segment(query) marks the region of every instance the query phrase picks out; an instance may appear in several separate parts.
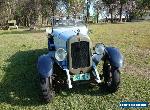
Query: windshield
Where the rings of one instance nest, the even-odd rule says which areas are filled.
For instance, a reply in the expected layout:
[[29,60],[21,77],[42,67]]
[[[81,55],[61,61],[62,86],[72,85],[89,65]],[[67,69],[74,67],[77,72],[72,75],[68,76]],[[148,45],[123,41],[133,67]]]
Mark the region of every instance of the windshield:
[[53,23],[52,23],[54,27],[58,27],[71,26],[80,26],[85,25],[83,20],[75,19],[53,19]]

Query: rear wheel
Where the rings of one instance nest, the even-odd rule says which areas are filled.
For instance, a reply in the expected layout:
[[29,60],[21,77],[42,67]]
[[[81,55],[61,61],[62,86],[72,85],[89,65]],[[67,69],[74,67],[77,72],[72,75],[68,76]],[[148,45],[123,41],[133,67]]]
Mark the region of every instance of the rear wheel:
[[112,93],[117,91],[119,87],[120,81],[120,73],[118,69],[119,68],[114,67],[109,64],[105,64],[103,67],[104,82],[103,89],[109,91],[107,92],[111,92]]
[[42,93],[42,100],[47,103],[51,101],[52,101],[53,97],[54,99],[55,94],[52,84],[52,77],[51,76],[47,78],[40,77],[40,82]]

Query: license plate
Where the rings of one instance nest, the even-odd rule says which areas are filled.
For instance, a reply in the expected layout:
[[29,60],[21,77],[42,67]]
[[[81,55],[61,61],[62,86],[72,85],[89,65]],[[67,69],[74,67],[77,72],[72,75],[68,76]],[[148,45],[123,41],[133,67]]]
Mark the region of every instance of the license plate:
[[83,74],[77,74],[73,76],[73,81],[88,80],[90,79],[90,74],[89,73],[85,73]]

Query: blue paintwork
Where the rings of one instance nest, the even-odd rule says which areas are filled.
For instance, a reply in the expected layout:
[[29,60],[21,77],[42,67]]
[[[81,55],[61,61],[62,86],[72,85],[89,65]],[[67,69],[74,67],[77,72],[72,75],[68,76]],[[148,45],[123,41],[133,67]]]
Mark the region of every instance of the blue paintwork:
[[78,31],[77,33],[78,28],[80,30],[80,34],[81,34],[88,37],[87,34],[88,36],[88,30],[86,26],[77,26],[79,27],[71,26],[73,27],[69,26],[71,27],[62,27],[54,28],[52,33],[51,34],[55,37],[57,37],[65,41],[66,41],[71,37],[75,35],[77,35]]
[[106,50],[108,54],[109,58],[109,60],[111,64],[112,65],[119,68],[123,66],[123,56],[119,50],[118,48],[110,47],[106,47]]
[[[56,50],[60,48],[62,48],[67,51],[67,44],[66,44],[70,38],[76,35],[77,35],[78,31],[76,30],[80,30],[80,34],[85,35],[83,36],[88,37],[87,34],[88,34],[88,30],[86,26],[82,25],[84,26],[77,26],[79,27],[74,26],[62,27],[53,28],[53,29],[52,33],[48,33],[51,34],[53,36],[55,47]],[[66,60],[59,62],[60,61],[55,61],[60,65],[64,68],[64,69],[68,67],[67,63],[67,59],[64,59]],[[49,46],[52,45],[53,41],[52,43],[50,42],[49,42]]]
[[53,31],[52,35],[56,37],[57,35],[57,37],[66,41],[71,37],[74,35],[76,35],[76,34],[73,30],[66,28],[60,28],[56,29],[53,29]]
[[51,52],[45,55],[41,55],[38,59],[37,67],[38,71],[39,74],[43,77],[48,77],[53,73],[50,72],[53,67],[53,61],[51,57],[54,56],[54,52]]

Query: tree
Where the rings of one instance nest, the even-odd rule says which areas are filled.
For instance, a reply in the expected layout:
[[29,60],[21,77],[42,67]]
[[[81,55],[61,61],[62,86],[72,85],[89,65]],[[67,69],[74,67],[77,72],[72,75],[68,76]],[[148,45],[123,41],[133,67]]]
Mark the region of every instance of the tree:
[[87,11],[86,18],[86,22],[88,22],[89,21],[90,13],[89,11],[91,2],[89,1],[91,0],[87,0],[86,7],[86,13]]
[[109,10],[109,12],[111,16],[111,24],[113,21],[113,11],[116,9],[117,5],[117,0],[102,0],[105,5]]
[[113,15],[119,15],[119,21],[122,21],[122,13],[125,12],[126,12],[126,15],[128,19],[133,17],[130,16],[132,16],[136,8],[137,1],[133,0],[102,0],[107,8],[108,8],[109,12],[111,16],[111,22],[113,22]]
[[71,15],[75,16],[73,17],[76,18],[76,16],[82,13],[84,9],[85,1],[86,0],[61,0],[64,2],[67,12],[68,16]]
[[48,20],[50,16],[54,16],[55,14],[56,7],[57,3],[58,0],[19,0],[16,11],[15,15],[17,20],[18,21],[19,21],[21,25],[28,26],[32,27],[31,28],[35,27],[36,24],[40,25],[40,21],[43,25],[43,21],[46,21],[48,24]]
[[94,8],[96,11],[96,20],[97,24],[99,20],[99,16],[101,9],[102,11],[104,7],[102,1],[102,0],[97,0],[94,4]]
[[127,21],[132,21],[130,20],[134,19],[137,6],[137,1],[133,0],[128,0],[127,4],[125,8],[126,9]]
[[135,11],[136,15],[136,16],[141,18],[146,12],[148,10],[150,10],[150,0],[137,0],[136,2],[137,6]]
[[127,0],[119,0],[119,6],[120,4],[119,12],[120,18],[119,16],[119,21],[122,22],[122,18],[123,6],[127,4],[126,3],[129,1]]

